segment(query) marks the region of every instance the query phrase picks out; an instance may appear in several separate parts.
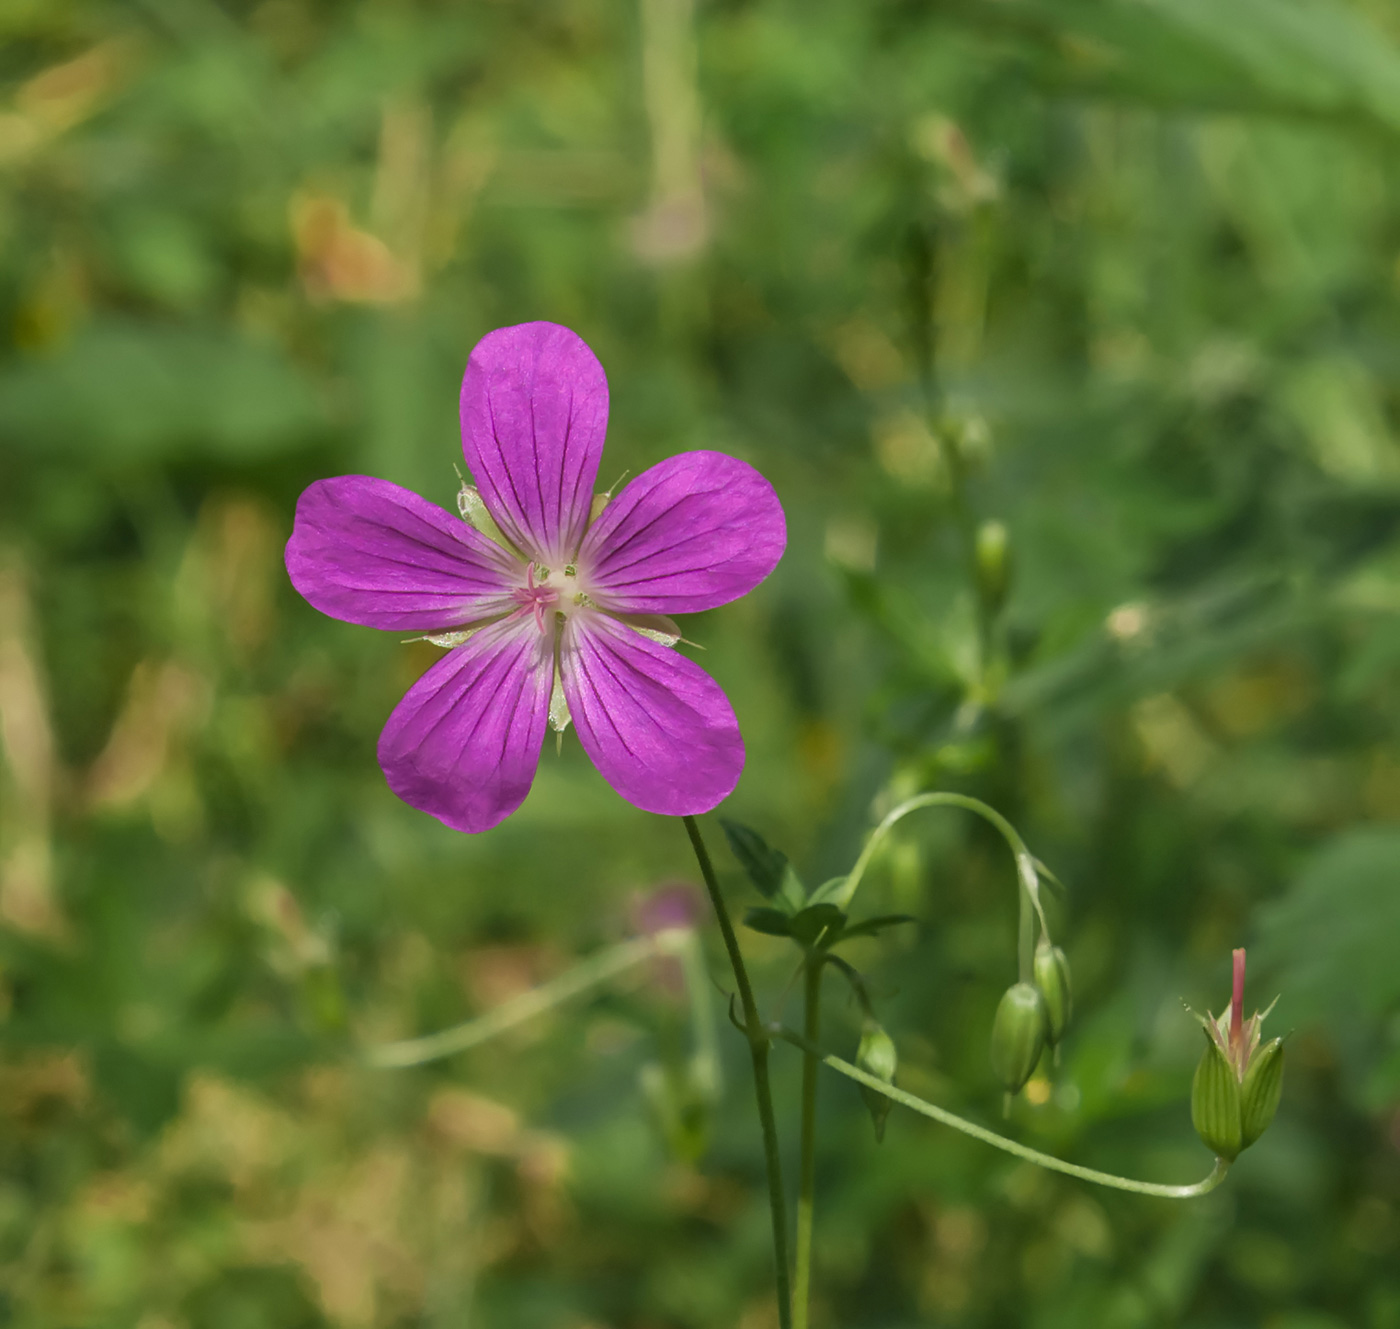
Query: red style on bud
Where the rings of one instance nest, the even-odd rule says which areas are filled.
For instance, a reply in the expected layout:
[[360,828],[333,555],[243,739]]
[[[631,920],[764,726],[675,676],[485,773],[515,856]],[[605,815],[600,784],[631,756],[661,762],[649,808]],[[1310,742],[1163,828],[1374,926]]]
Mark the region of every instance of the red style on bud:
[[1245,948],[1236,948],[1232,953],[1232,967],[1233,975],[1229,1033],[1230,1048],[1237,1066],[1240,1064],[1239,1057],[1243,1042],[1243,994],[1245,973],[1246,953]]
[[1274,1117],[1280,1098],[1283,1066],[1282,1039],[1274,1039],[1261,1046],[1261,1026],[1269,1011],[1257,1012],[1247,1020],[1242,1016],[1246,950],[1234,949],[1232,995],[1229,1008],[1218,1017],[1198,1015],[1206,1034],[1208,1045],[1194,1076],[1192,1090],[1192,1121],[1201,1140],[1221,1158],[1230,1161],[1261,1136]]

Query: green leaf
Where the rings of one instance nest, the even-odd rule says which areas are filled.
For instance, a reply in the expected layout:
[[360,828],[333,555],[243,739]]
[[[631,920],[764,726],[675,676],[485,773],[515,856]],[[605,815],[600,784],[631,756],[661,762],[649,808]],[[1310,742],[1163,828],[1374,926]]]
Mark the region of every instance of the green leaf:
[[278,349],[223,330],[170,327],[150,321],[110,318],[84,331],[57,357],[13,362],[0,377],[0,429],[13,447],[37,453],[77,452],[86,459],[119,464],[194,451],[234,461],[260,459],[317,436],[327,421],[313,385]]
[[1017,45],[1028,59],[1027,73],[1050,87],[1095,93],[1116,100],[1202,110],[1226,110],[1320,117],[1371,124],[1400,133],[1400,51],[1352,7],[1329,0],[1235,0],[1226,6],[1209,0],[1004,0],[997,4],[953,4],[947,12],[956,20],[987,32],[1000,46]]
[[817,904],[808,906],[793,916],[790,922],[790,934],[804,946],[822,945],[827,947],[842,936],[846,918],[845,913],[832,904]]
[[1343,833],[1317,852],[1284,896],[1261,912],[1257,962],[1271,985],[1283,995],[1289,1019],[1324,1020],[1344,1029],[1359,1017],[1382,1020],[1400,1005],[1400,967],[1395,964],[1396,937],[1400,937],[1400,829],[1366,828]]
[[901,924],[919,922],[915,916],[904,914],[894,914],[872,917],[850,925],[843,930],[841,937],[842,942],[857,937],[876,935],[885,928]]
[[781,910],[767,907],[751,907],[746,910],[743,921],[745,925],[752,930],[769,935],[778,936],[792,936],[792,917]]
[[720,823],[732,852],[758,890],[765,898],[775,900],[789,913],[794,913],[806,903],[805,890],[784,853],[769,846],[759,833],[748,827],[721,817]]

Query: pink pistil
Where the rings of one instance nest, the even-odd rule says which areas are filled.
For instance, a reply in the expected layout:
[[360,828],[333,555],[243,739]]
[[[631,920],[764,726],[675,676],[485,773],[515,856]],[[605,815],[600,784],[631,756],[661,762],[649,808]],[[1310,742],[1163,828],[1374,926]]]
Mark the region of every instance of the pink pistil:
[[532,562],[527,567],[527,586],[512,591],[512,596],[518,604],[530,606],[538,629],[543,635],[545,631],[544,610],[558,602],[559,594],[555,588],[535,585],[534,566]]
[[1245,948],[1239,948],[1232,951],[1233,965],[1233,986],[1230,1013],[1229,1043],[1232,1052],[1238,1061],[1242,1057],[1243,1035],[1243,998],[1246,958]]

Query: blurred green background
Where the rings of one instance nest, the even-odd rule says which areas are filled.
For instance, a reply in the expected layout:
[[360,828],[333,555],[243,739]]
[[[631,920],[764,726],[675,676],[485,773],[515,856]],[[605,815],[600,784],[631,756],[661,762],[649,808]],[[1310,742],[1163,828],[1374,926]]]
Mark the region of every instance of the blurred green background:
[[[1280,1117],[1217,1194],[1185,1205],[1104,1192],[1032,1169],[897,1110],[878,1149],[853,1085],[822,1081],[816,1325],[1397,1329],[1400,1311],[1400,12],[1383,0],[345,0],[0,0],[0,1323],[29,1329],[481,1326],[485,1329],[769,1329],[773,1324],[762,1166],[741,1039],[722,1026],[726,1084],[702,1159],[676,1154],[642,1085],[685,1057],[688,1016],[661,974],[638,971],[481,1049],[413,1071],[365,1070],[352,1049],[465,1021],[633,931],[646,894],[695,877],[682,827],[620,802],[568,737],[520,813],[484,837],[459,836],[393,799],[373,760],[379,726],[435,650],[321,618],[290,591],[280,560],[297,493],[315,477],[364,471],[453,504],[457,382],[473,342],[492,327],[543,317],[575,327],[605,363],[614,401],[602,483],[694,446],[745,456],[776,484],[791,523],[787,558],[755,595],[683,625],[738,709],[750,762],[728,810],[788,851],[810,883],[848,869],[873,818],[916,789],[960,788],[1002,808],[1070,888],[1060,914],[1079,1004],[1062,1063],[1015,1108],[1012,1132],[1084,1163],[1182,1183],[1208,1170],[1186,1106],[1201,1034],[1179,1005],[1223,1006],[1231,946],[1249,944],[1251,1008],[1282,994],[1269,1028],[1292,1034]],[[864,911],[909,910],[922,924],[851,948],[900,1047],[905,1087],[993,1123],[1000,1110],[985,1051],[993,1006],[1015,972],[1013,883],[1005,848],[959,812],[912,818],[862,890]],[[1010,529],[1015,575],[1002,613],[977,598],[970,548],[983,520]],[[784,943],[745,933],[767,1008],[796,1016]],[[788,1145],[795,1139],[796,1053],[773,1053]],[[849,1056],[859,1014],[833,988],[825,1027]],[[758,902],[710,825],[735,908]]]

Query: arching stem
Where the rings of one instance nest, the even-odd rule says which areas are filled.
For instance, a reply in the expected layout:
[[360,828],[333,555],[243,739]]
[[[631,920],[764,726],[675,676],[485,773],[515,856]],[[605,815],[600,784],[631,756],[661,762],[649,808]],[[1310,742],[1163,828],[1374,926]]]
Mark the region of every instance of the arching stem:
[[1039,923],[1041,932],[1048,937],[1049,931],[1041,899],[1036,861],[1011,823],[991,806],[976,798],[948,791],[938,791],[915,796],[898,805],[875,828],[842,887],[831,899],[834,904],[846,911],[877,850],[896,823],[909,814],[923,808],[945,806],[962,808],[980,816],[996,828],[1013,853],[1021,897],[1018,954],[1021,981],[1030,981],[1035,939],[1035,923]]
[[1110,1188],[1163,1198],[1186,1199],[1207,1194],[1218,1186],[1228,1171],[1230,1163],[1218,1157],[1210,1174],[1200,1182],[1187,1185],[1175,1185],[1147,1182],[1103,1172],[1071,1163],[1007,1138],[891,1085],[824,1050],[801,1035],[780,1025],[771,1025],[770,1034],[820,1059],[823,1064],[901,1105],[992,1146],[1045,1168]]

